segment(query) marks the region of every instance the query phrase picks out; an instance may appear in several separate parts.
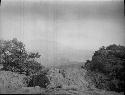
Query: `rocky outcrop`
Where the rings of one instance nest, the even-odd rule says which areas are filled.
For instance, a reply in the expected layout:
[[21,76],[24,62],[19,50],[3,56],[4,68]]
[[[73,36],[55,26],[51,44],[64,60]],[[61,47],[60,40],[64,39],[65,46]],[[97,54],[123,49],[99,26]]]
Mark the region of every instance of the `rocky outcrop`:
[[26,87],[27,85],[27,79],[26,81],[27,77],[26,76],[22,74],[18,74],[13,72],[7,71],[0,71],[0,93],[7,93],[15,91],[17,89],[21,88],[22,87]]
[[61,69],[53,68],[51,68],[48,73],[48,77],[50,81],[50,85],[47,87],[52,88],[56,88],[71,89],[82,90],[89,89],[89,85],[85,79],[84,78],[85,73],[86,71],[81,69],[81,70],[73,68],[69,68],[65,70]]
[[48,90],[45,91],[47,95],[48,94],[53,94],[51,95],[58,94],[73,95],[124,95],[124,93],[118,93],[110,91],[108,91],[97,89],[88,82],[89,81],[85,79],[86,70],[82,69],[74,68],[62,69],[54,68],[54,67],[50,69],[47,76],[48,76],[48,77],[50,81],[50,85],[48,86]]

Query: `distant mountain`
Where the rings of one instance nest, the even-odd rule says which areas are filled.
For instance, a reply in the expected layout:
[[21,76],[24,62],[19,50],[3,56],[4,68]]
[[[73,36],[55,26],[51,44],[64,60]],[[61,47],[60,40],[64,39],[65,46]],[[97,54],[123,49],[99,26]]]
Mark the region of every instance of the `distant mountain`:
[[54,66],[59,69],[64,69],[65,70],[69,68],[72,68],[81,69],[81,66],[84,65],[84,62],[70,62],[70,63],[63,65],[65,64],[58,65],[60,66]]
[[91,58],[91,57],[93,53],[93,51],[89,50],[79,50],[69,47],[64,46],[61,44],[55,41],[43,40],[32,40],[30,46],[28,46],[29,49],[27,50],[32,51],[39,52],[41,54],[41,58],[37,61],[41,62],[42,65],[48,66],[63,65],[70,64],[74,63],[83,62]]

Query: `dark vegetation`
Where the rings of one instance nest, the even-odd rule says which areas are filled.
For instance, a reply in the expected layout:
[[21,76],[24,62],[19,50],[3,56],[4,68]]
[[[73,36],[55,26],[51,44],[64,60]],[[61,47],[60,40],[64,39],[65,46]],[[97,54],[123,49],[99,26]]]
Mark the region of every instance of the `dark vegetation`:
[[39,86],[45,88],[46,88],[49,83],[49,81],[47,77],[47,76],[40,74],[38,75],[36,75],[32,76],[32,80],[28,83],[28,87],[32,87]]
[[[34,86],[39,84],[40,81],[43,84],[38,86],[42,87],[46,87],[46,83],[48,83],[48,82],[47,78],[45,74],[42,74],[42,77],[39,73],[39,75],[33,75],[35,74],[39,71],[43,69],[45,67],[43,66],[35,60],[35,59],[40,57],[39,53],[27,52],[25,48],[25,46],[22,42],[18,41],[15,37],[13,40],[7,40],[9,41],[1,40],[0,41],[0,64],[4,65],[3,66],[2,70],[6,71],[10,71],[15,72],[20,74],[24,74],[29,77],[30,77],[31,81],[30,79],[28,86]],[[39,78],[40,77],[42,78]],[[35,83],[37,84],[34,84]]]
[[124,92],[125,79],[124,75],[125,77],[125,71],[124,73],[125,67],[125,47],[123,46],[112,44],[114,45],[112,45],[105,47],[104,46],[102,47],[97,51],[96,50],[93,56],[92,55],[92,60],[87,60],[84,66],[81,67],[85,68],[88,72],[87,73],[87,78],[88,76],[91,80],[91,81],[97,88],[102,89],[113,91],[122,92]]
[[31,76],[30,75],[31,81],[29,81],[28,86],[28,87],[32,87],[39,86],[44,88],[48,88],[47,87],[49,84],[50,83],[48,77],[46,76],[48,71],[47,67],[46,69],[38,71],[37,73]]

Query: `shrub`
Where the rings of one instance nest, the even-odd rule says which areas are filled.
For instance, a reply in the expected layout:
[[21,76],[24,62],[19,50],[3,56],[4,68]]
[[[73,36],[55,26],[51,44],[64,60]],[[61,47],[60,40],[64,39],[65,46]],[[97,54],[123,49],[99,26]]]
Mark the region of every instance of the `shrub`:
[[[107,46],[109,47],[104,47],[104,46],[99,49],[97,52],[96,50],[93,56],[92,55],[92,59],[91,61],[87,61],[85,64],[84,68],[90,73],[91,73],[91,79],[94,79],[94,81],[93,81],[97,88],[105,89],[119,92],[124,91],[124,89],[125,81],[124,83],[125,77],[124,79],[125,73],[124,71],[125,67],[125,47],[123,46],[112,44],[114,45]],[[109,78],[107,79],[109,80],[105,80],[105,77]],[[103,82],[104,80],[104,84]]]
[[0,64],[4,65],[3,66],[3,70],[10,71],[14,72],[23,73],[27,75],[29,75],[36,72],[41,69],[44,67],[40,65],[41,64],[36,61],[35,60],[35,59],[40,57],[39,53],[31,53],[33,52],[28,53],[25,48],[25,45],[20,41],[19,41],[15,38],[11,40],[0,40]]
[[36,74],[38,75],[33,75],[32,74],[31,79],[28,84],[28,87],[32,87],[39,86],[42,88],[46,88],[49,84],[49,80],[46,75],[42,74]]

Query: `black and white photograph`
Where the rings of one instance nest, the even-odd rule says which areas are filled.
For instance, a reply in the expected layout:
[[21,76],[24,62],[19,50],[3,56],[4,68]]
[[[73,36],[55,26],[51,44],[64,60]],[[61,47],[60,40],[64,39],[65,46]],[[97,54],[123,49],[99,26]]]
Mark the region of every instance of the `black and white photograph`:
[[124,95],[125,87],[124,89],[125,83],[125,27],[124,0],[0,0],[0,94],[30,94],[53,95],[117,95]]

